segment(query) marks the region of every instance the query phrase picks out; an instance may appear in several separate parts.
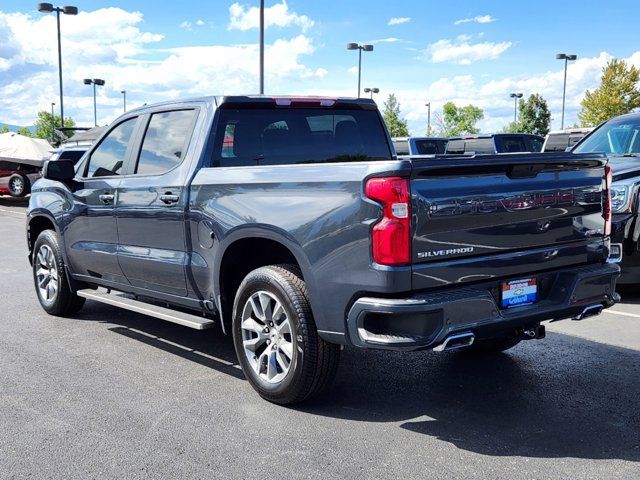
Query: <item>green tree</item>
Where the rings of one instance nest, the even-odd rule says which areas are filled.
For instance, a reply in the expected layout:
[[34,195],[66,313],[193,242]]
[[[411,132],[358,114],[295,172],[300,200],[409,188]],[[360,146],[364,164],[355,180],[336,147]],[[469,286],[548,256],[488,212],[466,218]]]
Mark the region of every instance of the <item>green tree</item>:
[[520,100],[519,105],[518,126],[519,132],[524,133],[529,133],[544,136],[550,131],[551,115],[546,101],[540,94],[531,94],[526,101]]
[[7,125],[2,125],[0,128],[0,134],[7,133],[10,131]]
[[17,131],[18,134],[29,137],[34,137],[34,135],[29,128],[25,127],[19,127]]
[[383,117],[390,134],[393,137],[400,137],[409,136],[409,133],[407,123],[405,119],[401,118],[400,105],[395,96],[392,92],[388,97],[387,101],[384,103],[384,107]]
[[[61,116],[52,116],[50,112],[44,111],[39,111],[37,115],[38,118],[35,122],[35,137],[45,139],[55,144],[65,138],[58,132],[53,127],[59,128],[61,124]],[[75,126],[74,120],[67,116],[64,123],[64,127],[71,127]]]
[[628,66],[624,60],[612,59],[603,69],[600,86],[592,92],[587,90],[581,103],[582,107],[578,115],[582,126],[595,126],[615,116],[627,113],[640,106],[640,71],[634,66]]
[[511,122],[508,124],[501,130],[497,133],[518,133],[522,132],[520,122]]
[[443,107],[443,114],[436,116],[436,125],[438,126],[439,134],[443,136],[454,136],[466,134],[474,134],[479,133],[479,129],[476,124],[485,117],[482,109],[473,105],[469,105],[462,107],[458,107],[452,102],[447,102]]

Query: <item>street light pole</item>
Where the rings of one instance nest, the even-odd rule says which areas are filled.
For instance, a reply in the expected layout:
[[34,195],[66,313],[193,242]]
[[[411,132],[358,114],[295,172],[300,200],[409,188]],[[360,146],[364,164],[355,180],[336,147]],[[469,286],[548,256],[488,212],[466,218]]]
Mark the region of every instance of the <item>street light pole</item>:
[[59,75],[59,93],[60,101],[61,121],[64,126],[64,119],[63,96],[63,86],[62,71],[61,48],[61,40],[60,17],[60,9],[56,8],[57,34],[58,57]]
[[523,93],[511,93],[509,97],[514,98],[514,125],[516,124],[517,120],[517,100],[523,97]]
[[96,92],[96,86],[104,86],[105,82],[105,80],[101,79],[84,79],[83,82],[86,85],[93,85],[93,92],[94,114],[94,123],[96,127],[97,125],[97,115]]
[[430,118],[431,104],[432,103],[428,102],[424,105],[428,107],[428,122],[427,131],[427,135],[429,135],[431,134],[430,125]]
[[260,45],[259,48],[260,52],[259,67],[260,72],[259,73],[260,78],[259,80],[260,94],[263,95],[264,93],[264,0],[260,0],[260,28],[259,41]]
[[563,95],[562,110],[561,125],[561,129],[564,129],[565,107],[566,91],[567,75],[568,61],[572,61],[577,59],[577,55],[571,54],[560,53],[556,55],[556,59],[564,60],[565,63],[564,68],[564,74]]
[[51,102],[51,127],[52,125],[51,132],[51,139],[52,143],[54,139],[54,134],[56,123],[55,124],[54,110],[55,102]]
[[357,98],[360,98],[361,84],[361,70],[362,52],[364,51],[368,52],[373,50],[375,46],[368,44],[361,45],[357,43],[347,43],[347,50],[359,50],[358,69],[358,93]]
[[123,112],[126,113],[126,90],[122,90],[121,92],[123,95]]
[[360,98],[361,82],[361,68],[362,54],[362,50],[363,49],[359,48],[358,71],[358,98]]
[[63,126],[64,124],[63,87],[62,71],[61,42],[60,13],[70,15],[77,15],[78,11],[77,7],[72,6],[56,7],[49,3],[39,3],[37,6],[39,12],[46,13],[56,12],[57,35],[58,61],[59,87],[61,122]]
[[370,93],[370,99],[373,99],[373,94],[378,94],[380,90],[376,87],[372,88],[367,87],[365,88],[364,89],[364,93]]

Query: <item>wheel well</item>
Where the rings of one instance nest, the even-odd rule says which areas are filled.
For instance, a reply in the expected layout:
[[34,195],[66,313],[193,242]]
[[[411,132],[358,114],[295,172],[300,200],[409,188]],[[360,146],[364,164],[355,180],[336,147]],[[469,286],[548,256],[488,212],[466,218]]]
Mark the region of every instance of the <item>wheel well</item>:
[[226,332],[230,332],[232,310],[236,292],[242,281],[249,272],[263,266],[278,264],[288,264],[300,266],[292,252],[282,244],[273,240],[261,238],[248,238],[239,240],[229,246],[225,252],[220,267],[220,284],[221,306]]
[[55,227],[53,223],[49,218],[42,216],[38,216],[31,219],[28,225],[27,236],[28,245],[29,251],[29,258],[31,259],[32,254],[34,245],[36,240],[41,233],[46,230],[54,230],[55,232]]

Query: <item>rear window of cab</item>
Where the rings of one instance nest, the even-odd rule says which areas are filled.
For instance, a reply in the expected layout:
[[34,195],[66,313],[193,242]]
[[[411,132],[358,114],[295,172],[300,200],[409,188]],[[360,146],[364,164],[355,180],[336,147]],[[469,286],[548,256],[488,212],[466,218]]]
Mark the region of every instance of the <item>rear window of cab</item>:
[[214,148],[214,164],[222,166],[271,165],[286,164],[388,160],[392,158],[385,130],[376,110],[293,108],[282,109],[276,108],[229,108],[220,110],[218,133]]

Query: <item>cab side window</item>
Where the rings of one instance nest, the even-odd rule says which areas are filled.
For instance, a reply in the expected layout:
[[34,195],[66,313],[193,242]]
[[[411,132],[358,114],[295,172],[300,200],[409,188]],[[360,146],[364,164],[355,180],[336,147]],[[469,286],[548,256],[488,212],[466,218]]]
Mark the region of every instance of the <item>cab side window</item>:
[[91,153],[85,177],[99,177],[119,175],[125,161],[126,154],[128,145],[133,133],[137,121],[137,117],[126,120],[118,125],[106,136],[95,150]]
[[192,109],[157,113],[151,116],[140,151],[135,173],[151,175],[163,173],[173,168],[182,162],[191,136],[192,126],[196,111]]

